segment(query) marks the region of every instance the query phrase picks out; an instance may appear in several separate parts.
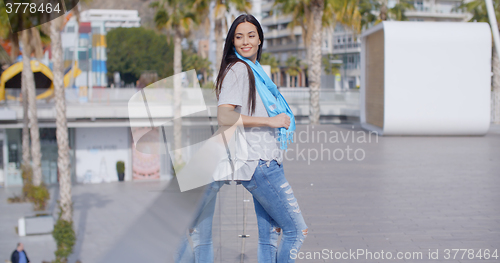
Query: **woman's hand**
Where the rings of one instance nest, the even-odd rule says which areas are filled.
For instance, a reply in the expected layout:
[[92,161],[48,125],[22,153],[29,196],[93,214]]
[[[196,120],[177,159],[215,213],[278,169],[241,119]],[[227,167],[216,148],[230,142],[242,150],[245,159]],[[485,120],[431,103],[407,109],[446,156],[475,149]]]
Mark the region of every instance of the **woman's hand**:
[[279,128],[284,127],[287,129],[289,128],[291,121],[290,123],[290,118],[286,113],[282,113],[273,117],[269,117],[269,121],[268,126],[272,128]]

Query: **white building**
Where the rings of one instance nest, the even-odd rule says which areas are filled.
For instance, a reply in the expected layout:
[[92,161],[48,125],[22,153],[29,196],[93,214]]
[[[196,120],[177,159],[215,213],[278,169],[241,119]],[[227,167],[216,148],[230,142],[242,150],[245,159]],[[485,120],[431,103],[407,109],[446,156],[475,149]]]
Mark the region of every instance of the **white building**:
[[[67,115],[69,134],[69,140],[72,181],[76,183],[91,183],[110,182],[118,180],[116,165],[117,161],[123,161],[125,165],[125,181],[155,180],[169,179],[172,173],[168,155],[145,154],[135,150],[129,120],[128,101],[138,90],[134,88],[110,89],[94,88],[94,95],[92,100],[85,102],[79,100],[78,90],[67,88],[66,93]],[[20,166],[22,159],[22,139],[23,115],[22,104],[18,101],[8,100],[0,108],[0,185],[9,186],[17,186],[22,185]],[[37,113],[40,130],[43,181],[47,184],[54,184],[58,183],[57,166],[57,148],[55,123],[56,115],[54,101],[37,100]]]
[[101,23],[106,32],[107,32],[114,28],[123,27],[129,28],[134,27],[139,27],[141,22],[141,18],[140,18],[137,10],[125,10],[103,9],[89,9],[91,10],[86,10],[81,13],[81,22],[90,22],[98,24]]

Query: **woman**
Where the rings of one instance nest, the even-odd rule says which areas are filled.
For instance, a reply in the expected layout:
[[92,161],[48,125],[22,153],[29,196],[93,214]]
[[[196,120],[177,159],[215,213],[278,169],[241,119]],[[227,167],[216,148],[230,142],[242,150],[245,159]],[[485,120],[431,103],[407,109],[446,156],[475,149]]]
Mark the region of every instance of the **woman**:
[[[292,190],[284,176],[283,165],[283,151],[292,138],[295,127],[295,122],[293,114],[275,85],[263,70],[259,62],[261,56],[264,37],[262,29],[258,21],[252,15],[244,14],[237,17],[231,26],[227,35],[220,69],[218,75],[215,89],[218,101],[218,121],[221,126],[230,126],[234,124],[233,120],[241,118],[243,123],[248,151],[242,166],[234,173],[234,179],[239,181],[253,195],[259,230],[258,263],[271,262],[283,263],[296,261],[290,255],[298,252],[307,234],[307,228]],[[277,243],[280,232],[284,233],[278,248]]]

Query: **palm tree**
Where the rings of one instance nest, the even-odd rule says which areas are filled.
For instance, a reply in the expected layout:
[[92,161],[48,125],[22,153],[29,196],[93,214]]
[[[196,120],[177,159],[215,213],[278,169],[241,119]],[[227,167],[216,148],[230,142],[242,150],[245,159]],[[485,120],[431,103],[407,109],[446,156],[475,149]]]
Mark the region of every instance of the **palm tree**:
[[[290,83],[290,80],[294,80],[302,71],[301,62],[297,57],[293,56],[292,56],[287,59],[286,63],[285,63],[287,67],[286,72],[288,76],[287,77],[287,84]],[[291,86],[292,86],[296,87],[297,85],[295,81],[294,81],[292,85]],[[289,87],[290,85],[286,85]]]
[[[379,1],[371,0],[361,0],[358,4],[360,8],[359,12],[362,16],[363,22],[373,23],[375,25],[383,21],[391,20],[402,21],[406,21],[408,20],[404,13],[408,10],[415,9],[413,1],[405,0],[398,0],[394,6],[388,9],[388,0],[377,0]],[[373,14],[372,11],[378,11],[378,17]],[[366,8],[368,7],[373,7],[370,9]]]
[[[363,26],[367,24],[372,23],[377,20],[377,16],[376,16],[371,13],[374,7],[378,5],[372,0],[362,0],[358,1],[348,0],[343,0],[341,1],[329,1],[324,10],[334,17],[333,23],[335,26],[337,22],[341,23],[341,24],[350,28],[356,32],[361,32]],[[362,16],[366,14],[366,17]]]
[[183,164],[181,151],[182,143],[182,136],[181,101],[182,88],[180,84],[179,76],[182,71],[182,57],[181,42],[183,38],[187,37],[193,28],[197,26],[206,19],[206,15],[208,11],[208,2],[205,0],[159,0],[150,4],[150,7],[156,9],[156,13],[154,19],[156,25],[158,29],[166,29],[169,34],[173,35],[174,41],[174,129],[174,146],[175,150],[174,159],[174,167],[179,166]]
[[208,75],[212,74],[212,70],[211,63],[208,58],[204,58],[196,53],[194,48],[192,42],[190,44],[190,48],[184,51],[182,61],[182,65],[183,71],[187,71],[191,69],[195,69],[198,74],[202,74],[203,77],[201,85],[202,86],[206,84],[208,80]]
[[413,1],[400,0],[391,8],[389,10],[390,17],[394,20],[399,21],[408,21],[408,19],[405,14],[406,11],[415,9],[413,2]]
[[69,153],[68,132],[66,114],[65,91],[63,81],[64,73],[62,41],[61,40],[61,31],[64,24],[64,18],[61,16],[50,22],[50,33],[52,54],[53,66],[53,80],[55,97],[56,119],[56,133],[58,148],[58,164],[60,196],[61,219],[71,223],[72,219],[72,215],[71,206],[72,202],[71,193],[71,185],[70,166]]
[[[492,114],[491,121],[496,124],[500,124],[500,63],[496,49],[494,44],[492,41],[492,70],[493,74],[492,85]],[[467,2],[463,1],[461,5],[454,9],[459,9],[467,11],[473,15],[469,22],[485,22],[489,23],[489,20],[485,2],[484,0],[472,0],[474,1]],[[493,3],[498,25],[500,28],[500,0],[493,0]]]
[[23,63],[22,78],[25,82],[22,83],[22,89],[24,89],[26,93],[26,97],[23,97],[23,101],[25,98],[28,104],[28,116],[30,129],[31,141],[32,171],[33,169],[33,185],[38,186],[42,183],[41,160],[40,140],[39,135],[38,122],[37,118],[36,95],[34,76],[31,67],[30,56],[34,52],[37,57],[42,57],[40,32],[34,27],[21,31],[21,39],[23,46],[23,54],[22,59]]
[[330,0],[278,0],[274,3],[283,14],[292,14],[293,20],[288,26],[293,29],[297,25],[301,25],[304,40],[304,44],[306,48],[308,67],[308,76],[310,92],[310,113],[309,118],[311,124],[318,124],[320,115],[319,96],[319,92],[321,84],[321,49],[323,26],[332,24],[334,18],[327,9],[325,13],[325,6],[330,6]]
[[[380,2],[373,0],[360,0],[358,6],[358,11],[361,17],[359,23],[359,29],[355,30],[356,32],[360,32],[381,21],[378,16],[373,13],[374,10],[380,10],[382,5]],[[348,25],[353,23],[347,23]]]
[[261,58],[260,63],[262,65],[269,65],[271,68],[271,72],[272,78],[276,85],[280,85],[277,80],[279,79],[279,76],[276,76],[277,72],[278,74],[280,69],[279,66],[280,62],[273,56],[269,53],[266,52],[261,54]]
[[[0,37],[9,40],[12,48],[11,49],[10,57],[12,62],[16,61],[19,54],[19,36],[17,30],[22,17],[20,14],[16,16],[12,15],[10,17],[4,15],[0,16]],[[28,113],[27,94],[26,85],[22,84],[21,89],[21,93],[23,109],[23,118],[22,141],[22,165],[29,165],[30,161],[30,139]],[[0,3],[0,13],[6,13],[5,6],[3,0]],[[21,83],[27,83],[27,82],[24,78],[25,75],[22,74],[22,79]]]
[[[11,45],[11,50],[10,57],[11,61],[15,61],[19,55],[19,40],[17,32],[18,24],[18,20],[22,17],[20,14],[16,16],[12,15],[9,16],[3,15],[0,16],[0,37],[4,39],[8,39]],[[6,14],[6,9],[3,0],[0,3],[0,14]],[[11,30],[10,28],[15,29]]]
[[331,63],[330,61],[334,59],[340,59],[336,56],[328,55],[329,56],[324,56],[322,59],[322,63],[324,67],[324,70],[325,74],[330,75],[335,75],[340,72],[340,64]]
[[[31,157],[30,150],[30,137],[29,124],[28,111],[27,94],[27,90],[26,85],[22,84],[21,89],[22,102],[23,110],[23,118],[22,141],[22,161],[23,165],[29,165]],[[22,75],[22,82],[20,83],[24,83],[27,82],[25,79],[24,75]]]
[[225,28],[228,28],[227,22],[225,16],[230,7],[233,6],[240,12],[248,12],[251,8],[251,3],[246,0],[215,0],[214,16],[215,28],[216,52],[216,59],[215,72],[218,72],[221,63],[223,52],[223,42],[224,44],[223,32]]

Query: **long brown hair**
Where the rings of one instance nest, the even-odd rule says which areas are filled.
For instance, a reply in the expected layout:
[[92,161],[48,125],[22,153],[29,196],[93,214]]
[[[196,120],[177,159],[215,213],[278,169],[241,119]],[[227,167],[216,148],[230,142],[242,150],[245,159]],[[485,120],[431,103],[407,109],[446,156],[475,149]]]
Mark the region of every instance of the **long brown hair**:
[[249,84],[248,109],[250,111],[250,115],[253,115],[255,111],[256,95],[255,81],[255,77],[251,68],[243,61],[236,56],[233,42],[236,28],[240,23],[249,22],[255,25],[260,39],[261,43],[258,48],[257,57],[257,61],[260,61],[261,58],[262,48],[264,41],[264,36],[262,28],[260,24],[254,16],[249,14],[242,14],[235,19],[232,24],[227,34],[221,64],[218,75],[216,80],[215,91],[217,99],[219,99],[219,95],[221,91],[223,81],[228,72],[233,65],[238,62],[242,62],[247,68],[250,83]]

